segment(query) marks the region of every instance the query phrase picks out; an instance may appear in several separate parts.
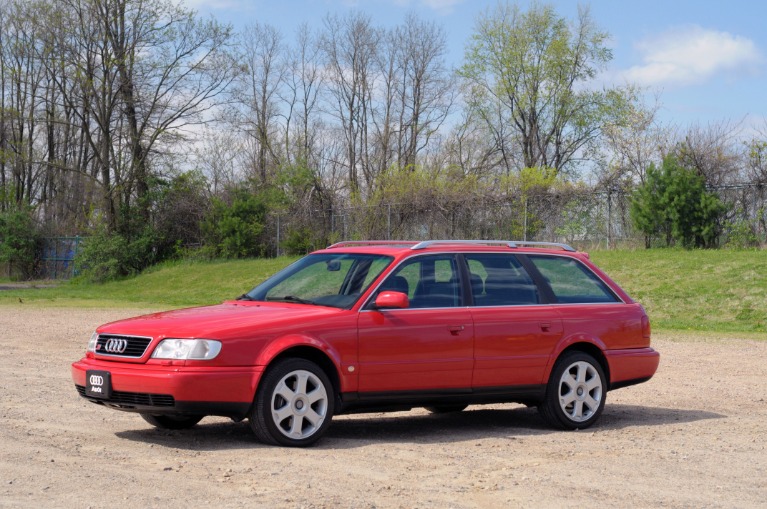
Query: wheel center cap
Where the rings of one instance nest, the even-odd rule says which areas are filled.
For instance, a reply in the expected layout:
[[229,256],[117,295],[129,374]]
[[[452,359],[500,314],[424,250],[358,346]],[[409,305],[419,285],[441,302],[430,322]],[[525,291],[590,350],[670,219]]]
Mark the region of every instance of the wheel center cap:
[[578,387],[576,392],[578,397],[583,397],[585,392],[584,388],[582,387]]
[[302,410],[304,406],[304,402],[302,400],[298,400],[297,402],[296,400],[295,406],[297,410]]

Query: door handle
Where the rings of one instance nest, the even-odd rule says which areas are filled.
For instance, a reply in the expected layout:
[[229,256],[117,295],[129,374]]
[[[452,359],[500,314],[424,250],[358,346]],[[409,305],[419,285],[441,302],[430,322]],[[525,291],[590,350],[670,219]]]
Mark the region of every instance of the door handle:
[[541,330],[544,332],[549,332],[549,331],[551,327],[551,323],[549,322],[541,322],[540,325]]
[[452,325],[447,327],[449,332],[453,335],[457,335],[465,329],[464,325]]

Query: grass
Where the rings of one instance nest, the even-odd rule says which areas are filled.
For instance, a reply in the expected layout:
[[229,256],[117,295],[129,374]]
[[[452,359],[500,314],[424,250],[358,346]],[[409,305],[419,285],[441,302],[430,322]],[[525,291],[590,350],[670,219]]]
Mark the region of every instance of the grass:
[[655,328],[678,330],[748,332],[767,332],[767,250],[698,250],[688,251],[668,249],[629,251],[604,251],[592,253],[592,259],[634,298],[645,306]]
[[103,284],[91,284],[80,281],[65,282],[55,288],[29,289],[15,289],[0,292],[0,304],[18,304],[20,299],[24,304],[47,306],[108,307],[139,307],[168,308],[211,304],[237,297],[296,259],[281,257],[282,258],[207,262],[197,262],[185,261],[161,264],[146,271],[137,277]]
[[[725,332],[767,333],[767,251],[698,250],[694,251],[661,249],[628,251],[596,251],[591,253],[592,259],[634,298],[645,306],[655,329]],[[275,259],[209,262],[175,262],[157,266],[134,278],[98,285],[74,282],[65,283],[56,288],[32,289],[19,289],[0,291],[0,305],[19,305],[19,299],[26,305],[85,307],[139,307],[156,309],[210,304],[236,297],[296,259],[283,257]]]

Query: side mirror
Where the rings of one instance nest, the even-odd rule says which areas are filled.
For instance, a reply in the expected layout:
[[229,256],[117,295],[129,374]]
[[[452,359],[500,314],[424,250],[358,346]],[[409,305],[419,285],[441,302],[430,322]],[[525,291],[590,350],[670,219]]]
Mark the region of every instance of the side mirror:
[[409,307],[409,300],[407,295],[401,292],[385,290],[378,295],[375,301],[375,308],[380,309],[404,309]]

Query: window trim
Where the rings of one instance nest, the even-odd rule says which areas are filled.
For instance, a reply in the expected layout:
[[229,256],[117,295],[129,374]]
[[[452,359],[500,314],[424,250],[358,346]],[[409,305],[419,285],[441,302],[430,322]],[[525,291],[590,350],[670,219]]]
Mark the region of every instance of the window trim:
[[[447,251],[445,252],[429,252],[405,257],[389,269],[377,285],[371,286],[372,290],[365,302],[359,307],[359,312],[368,312],[372,311],[379,312],[400,312],[430,310],[440,310],[459,309],[468,307],[465,285],[466,278],[463,273],[463,269],[460,257],[461,253],[451,252]],[[378,310],[373,307],[375,298],[382,284],[398,270],[403,265],[419,258],[428,257],[436,257],[441,256],[452,259],[456,266],[456,275],[459,279],[460,301],[458,306],[442,307],[426,307]]]
[[[465,270],[464,280],[469,287],[468,294],[470,297],[470,302],[469,306],[473,308],[494,308],[498,307],[509,308],[517,308],[546,305],[555,303],[550,294],[550,288],[542,283],[544,279],[537,270],[531,271],[528,264],[533,265],[525,259],[525,254],[502,252],[485,251],[481,252],[469,252],[461,253]],[[471,270],[467,259],[469,255],[488,255],[500,257],[509,257],[514,258],[517,262],[525,271],[530,278],[538,291],[541,301],[537,303],[480,305],[474,301],[474,297],[470,287]]]
[[[576,306],[591,305],[625,304],[626,303],[613,289],[609,283],[581,260],[575,257],[558,254],[539,253],[529,254],[520,255],[520,258],[525,258],[525,262],[529,264],[536,277],[540,277],[540,283],[550,294],[552,299],[550,304],[565,306],[578,305]],[[575,262],[595,277],[606,289],[615,300],[611,302],[559,302],[551,286],[539,270],[530,257],[547,257],[571,260]]]
[[[369,296],[359,308],[359,312],[402,312],[426,310],[439,310],[463,308],[479,308],[483,309],[496,308],[512,309],[539,306],[581,306],[627,304],[604,278],[575,256],[569,256],[560,252],[544,253],[513,253],[497,251],[467,251],[453,252],[438,252],[419,253],[412,256],[407,256],[391,267],[378,284],[371,286]],[[457,272],[460,280],[461,300],[461,306],[452,307],[412,308],[378,310],[372,307],[377,293],[383,282],[403,264],[417,258],[425,256],[438,256],[440,255],[452,257],[458,265]],[[537,304],[533,304],[480,306],[475,304],[470,285],[470,270],[465,256],[474,254],[479,255],[489,255],[512,256],[516,258],[530,276],[540,292],[541,302]],[[528,256],[543,257],[554,257],[574,261],[579,264],[599,280],[616,300],[612,302],[595,302],[573,303],[559,302],[550,285]]]

